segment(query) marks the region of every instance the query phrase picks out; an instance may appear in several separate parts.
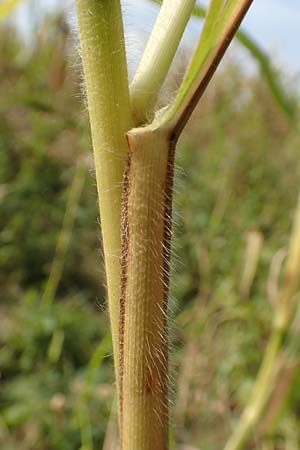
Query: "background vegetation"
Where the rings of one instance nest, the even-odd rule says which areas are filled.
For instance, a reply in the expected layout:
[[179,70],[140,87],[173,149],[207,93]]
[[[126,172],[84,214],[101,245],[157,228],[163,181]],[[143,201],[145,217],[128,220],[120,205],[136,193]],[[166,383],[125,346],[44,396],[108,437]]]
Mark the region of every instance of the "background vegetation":
[[[0,263],[1,270],[0,337],[0,446],[6,450],[94,450],[102,448],[108,422],[110,431],[106,438],[106,450],[112,448],[114,436],[113,424],[114,386],[108,320],[105,308],[105,280],[100,267],[101,249],[96,192],[87,117],[80,96],[80,78],[67,29],[61,20],[50,20],[41,28],[33,52],[25,56],[12,30],[2,30],[0,49]],[[287,248],[299,185],[299,133],[295,126],[274,102],[263,78],[256,74],[248,75],[235,62],[224,65],[193,117],[179,145],[175,215],[176,219],[173,287],[174,307],[173,343],[175,439],[181,449],[215,450],[222,448],[248,399],[271,327],[281,262]],[[296,326],[296,335],[283,354],[288,360],[261,425],[257,429],[249,449],[280,449],[295,450],[300,447],[300,415],[299,338]],[[287,94],[295,100],[296,92],[286,77]],[[178,85],[175,74],[169,83]]]

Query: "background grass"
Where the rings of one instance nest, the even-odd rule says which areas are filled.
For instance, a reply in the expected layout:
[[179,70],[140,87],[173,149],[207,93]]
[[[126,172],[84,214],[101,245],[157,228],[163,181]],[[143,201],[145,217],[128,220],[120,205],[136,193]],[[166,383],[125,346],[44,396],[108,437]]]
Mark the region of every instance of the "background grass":
[[[101,248],[96,191],[87,116],[80,95],[80,80],[67,31],[60,20],[51,20],[42,27],[31,55],[25,58],[13,31],[3,30],[0,41],[0,274],[1,292],[0,315],[0,446],[6,450],[84,450],[101,449],[114,402],[113,373],[107,314],[105,308],[105,283],[101,263]],[[174,246],[172,295],[175,299],[172,358],[174,367],[174,435],[180,449],[216,450],[222,448],[246,403],[261,360],[272,322],[274,295],[280,275],[276,278],[276,264],[287,247],[299,185],[299,131],[277,107],[261,75],[249,75],[233,62],[223,66],[191,120],[178,148],[175,211],[176,220]],[[248,448],[297,450],[300,446],[300,399],[298,335],[295,331],[292,348],[287,335],[285,350],[292,368],[279,418],[269,425],[267,414]],[[259,242],[254,259],[253,275],[247,282],[244,274],[255,251],[255,243]],[[296,93],[283,75],[286,93],[297,101]],[[111,448],[114,436],[111,418],[106,450]],[[280,385],[274,394],[278,399],[280,395]]]

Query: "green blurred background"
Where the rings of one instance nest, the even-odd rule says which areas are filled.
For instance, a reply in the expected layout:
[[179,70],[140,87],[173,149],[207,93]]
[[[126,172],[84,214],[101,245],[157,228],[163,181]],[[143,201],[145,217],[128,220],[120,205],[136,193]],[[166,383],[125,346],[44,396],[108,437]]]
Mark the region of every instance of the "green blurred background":
[[[1,25],[0,46],[0,249],[0,445],[3,450],[88,450],[113,449],[115,438],[115,392],[102,260],[96,189],[88,121],[81,89],[80,65],[68,27],[62,17],[48,17],[40,24],[30,51],[26,51],[11,25]],[[280,102],[265,72],[247,71],[232,57],[222,67],[193,116],[178,146],[175,203],[175,226],[172,293],[173,313],[173,345],[172,354],[173,376],[172,413],[174,420],[174,435],[178,448],[184,450],[221,450],[247,402],[271,328],[274,306],[281,277],[280,268],[287,249],[299,186],[299,131],[295,106],[299,95],[287,74],[276,74],[288,109]],[[292,346],[287,338],[282,355],[286,360],[266,412],[248,449],[295,450],[300,448],[300,417],[299,338],[297,334]],[[169,79],[170,90],[179,84],[184,56]]]

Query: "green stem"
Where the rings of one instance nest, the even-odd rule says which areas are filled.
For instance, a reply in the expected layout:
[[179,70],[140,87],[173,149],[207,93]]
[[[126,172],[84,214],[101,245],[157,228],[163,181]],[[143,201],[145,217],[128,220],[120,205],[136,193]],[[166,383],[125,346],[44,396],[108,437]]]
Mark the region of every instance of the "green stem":
[[157,96],[167,74],[192,11],[195,4],[195,0],[164,0],[154,27],[133,80],[130,87],[132,107],[137,123],[144,123],[153,113],[153,109],[157,100]]
[[69,189],[69,193],[61,231],[59,235],[48,279],[42,296],[41,303],[44,305],[52,303],[55,297],[63,272],[66,255],[67,254],[71,238],[77,211],[79,201],[83,190],[86,173],[86,169],[83,165],[80,159],[77,163],[74,176],[73,181]]
[[99,200],[104,254],[107,283],[108,297],[116,375],[118,380],[119,326],[120,272],[120,245],[121,187],[124,168],[124,161],[127,151],[125,134],[132,126],[129,98],[128,80],[121,10],[119,0],[76,0],[76,4],[81,44],[83,66],[85,78],[95,163],[97,187]]
[[254,385],[253,392],[250,401],[242,415],[240,420],[235,430],[224,449],[225,450],[240,450],[248,440],[252,432],[264,413],[266,405],[271,396],[279,367],[277,363],[277,359],[281,346],[283,337],[289,326],[292,311],[295,305],[294,301],[294,297],[299,280],[300,262],[300,195],[299,193],[297,206],[293,223],[293,227],[291,235],[283,286],[282,290],[278,298],[278,302],[276,308],[273,331],[269,340],[261,367]]
[[290,122],[294,122],[297,114],[297,106],[296,101],[288,96],[281,82],[279,74],[271,62],[267,54],[250,38],[248,34],[242,31],[239,31],[236,36],[238,41],[243,45],[256,60],[260,68],[260,70],[277,104]]
[[149,127],[131,130],[128,134],[130,153],[128,168],[126,172],[123,211],[123,266],[120,333],[121,344],[120,357],[120,400],[121,450],[166,450],[168,446],[168,354],[167,302],[169,279],[169,269],[172,183],[173,177],[173,154],[174,147],[170,144],[167,131],[153,129]]
[[251,434],[262,415],[265,407],[269,399],[276,378],[277,370],[276,363],[279,349],[281,345],[283,334],[283,330],[278,330],[274,329],[267,346],[262,364],[254,386],[251,398],[241,417],[239,422],[234,432],[225,446],[224,450],[241,450]]
[[101,367],[106,354],[111,350],[111,334],[107,331],[94,351],[91,357],[87,367],[81,392],[79,394],[76,405],[76,415],[78,419],[81,437],[81,450],[94,450],[91,426],[90,413],[88,402],[89,398],[92,394],[96,381],[96,376],[98,371]]

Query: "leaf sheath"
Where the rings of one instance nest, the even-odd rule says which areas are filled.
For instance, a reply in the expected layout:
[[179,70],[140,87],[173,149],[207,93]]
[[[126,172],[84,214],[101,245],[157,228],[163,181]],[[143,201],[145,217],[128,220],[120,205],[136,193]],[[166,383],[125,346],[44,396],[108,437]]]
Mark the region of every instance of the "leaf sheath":
[[127,134],[130,148],[129,163],[125,176],[123,206],[123,226],[122,287],[120,333],[121,344],[120,355],[120,400],[121,446],[122,450],[166,450],[168,445],[168,344],[167,303],[169,279],[170,237],[174,146],[170,144],[166,132],[147,128],[133,129]]

